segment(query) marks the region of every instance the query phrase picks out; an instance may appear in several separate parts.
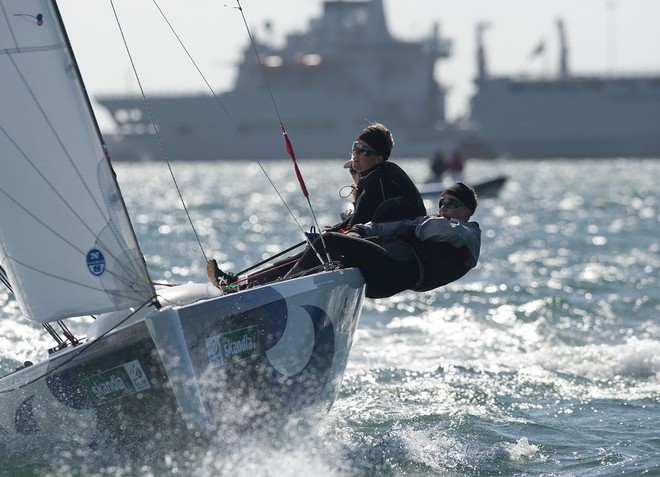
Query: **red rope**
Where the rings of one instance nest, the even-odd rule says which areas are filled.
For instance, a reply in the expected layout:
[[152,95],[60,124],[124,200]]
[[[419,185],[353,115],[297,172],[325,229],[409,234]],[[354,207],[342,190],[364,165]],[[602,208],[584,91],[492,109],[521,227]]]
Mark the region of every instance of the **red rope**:
[[280,127],[282,131],[285,140],[286,148],[288,154],[292,160],[294,165],[294,169],[300,186],[305,198],[308,198],[309,195],[300,170],[298,166],[292,144],[285,129],[284,124],[280,121]]

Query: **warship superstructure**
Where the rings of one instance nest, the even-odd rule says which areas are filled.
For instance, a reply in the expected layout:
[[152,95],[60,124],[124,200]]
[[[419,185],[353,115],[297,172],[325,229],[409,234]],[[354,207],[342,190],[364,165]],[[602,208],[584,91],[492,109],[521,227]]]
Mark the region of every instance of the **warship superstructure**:
[[[461,147],[466,156],[485,155],[490,151],[481,147],[472,130],[451,124],[445,119],[445,88],[435,79],[436,62],[451,55],[451,42],[440,35],[439,25],[435,25],[427,37],[418,41],[404,41],[393,37],[388,29],[382,0],[325,0],[321,16],[311,20],[307,31],[287,35],[284,46],[277,47],[256,39],[259,62],[251,45],[247,45],[232,90],[214,95],[189,94],[147,95],[149,107],[170,158],[184,160],[242,159],[255,156],[260,159],[287,157],[278,118],[273,107],[272,94],[298,157],[315,158],[345,157],[350,151],[350,144],[362,127],[372,121],[382,122],[390,128],[395,138],[394,157],[430,157],[433,152]],[[150,160],[162,156],[142,96],[96,96],[96,101],[109,110],[117,125],[115,134],[106,137],[114,159]]]

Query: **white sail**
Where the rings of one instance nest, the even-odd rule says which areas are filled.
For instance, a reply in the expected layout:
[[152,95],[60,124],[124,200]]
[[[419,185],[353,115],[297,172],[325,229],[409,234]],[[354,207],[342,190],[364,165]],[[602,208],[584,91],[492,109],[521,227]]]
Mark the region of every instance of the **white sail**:
[[68,317],[127,308],[145,303],[155,294],[111,167],[105,156],[95,120],[55,5],[45,0],[1,0],[0,11],[0,263],[7,271],[22,312],[37,322],[49,322]]

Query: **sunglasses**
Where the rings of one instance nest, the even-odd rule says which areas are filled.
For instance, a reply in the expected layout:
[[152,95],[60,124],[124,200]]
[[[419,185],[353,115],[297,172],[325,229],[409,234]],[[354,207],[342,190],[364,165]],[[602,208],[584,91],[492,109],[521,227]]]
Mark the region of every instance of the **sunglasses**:
[[356,142],[353,143],[352,147],[352,151],[367,156],[375,155],[379,155],[379,153],[373,149],[362,145],[356,141]]
[[439,208],[445,207],[450,208],[457,208],[465,205],[457,199],[450,198],[448,199],[441,199],[439,202]]

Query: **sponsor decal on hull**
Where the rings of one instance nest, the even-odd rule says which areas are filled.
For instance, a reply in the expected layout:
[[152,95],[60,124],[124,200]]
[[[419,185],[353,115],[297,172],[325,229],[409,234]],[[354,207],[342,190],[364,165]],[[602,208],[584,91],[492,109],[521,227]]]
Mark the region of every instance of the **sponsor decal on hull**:
[[104,402],[113,400],[151,388],[148,380],[138,360],[134,360],[129,362],[85,379],[86,386],[91,395],[99,402]]
[[257,326],[251,326],[242,329],[219,335],[216,335],[206,338],[207,357],[211,366],[215,368],[224,366],[233,361],[242,360],[257,356],[262,353],[260,345]]

